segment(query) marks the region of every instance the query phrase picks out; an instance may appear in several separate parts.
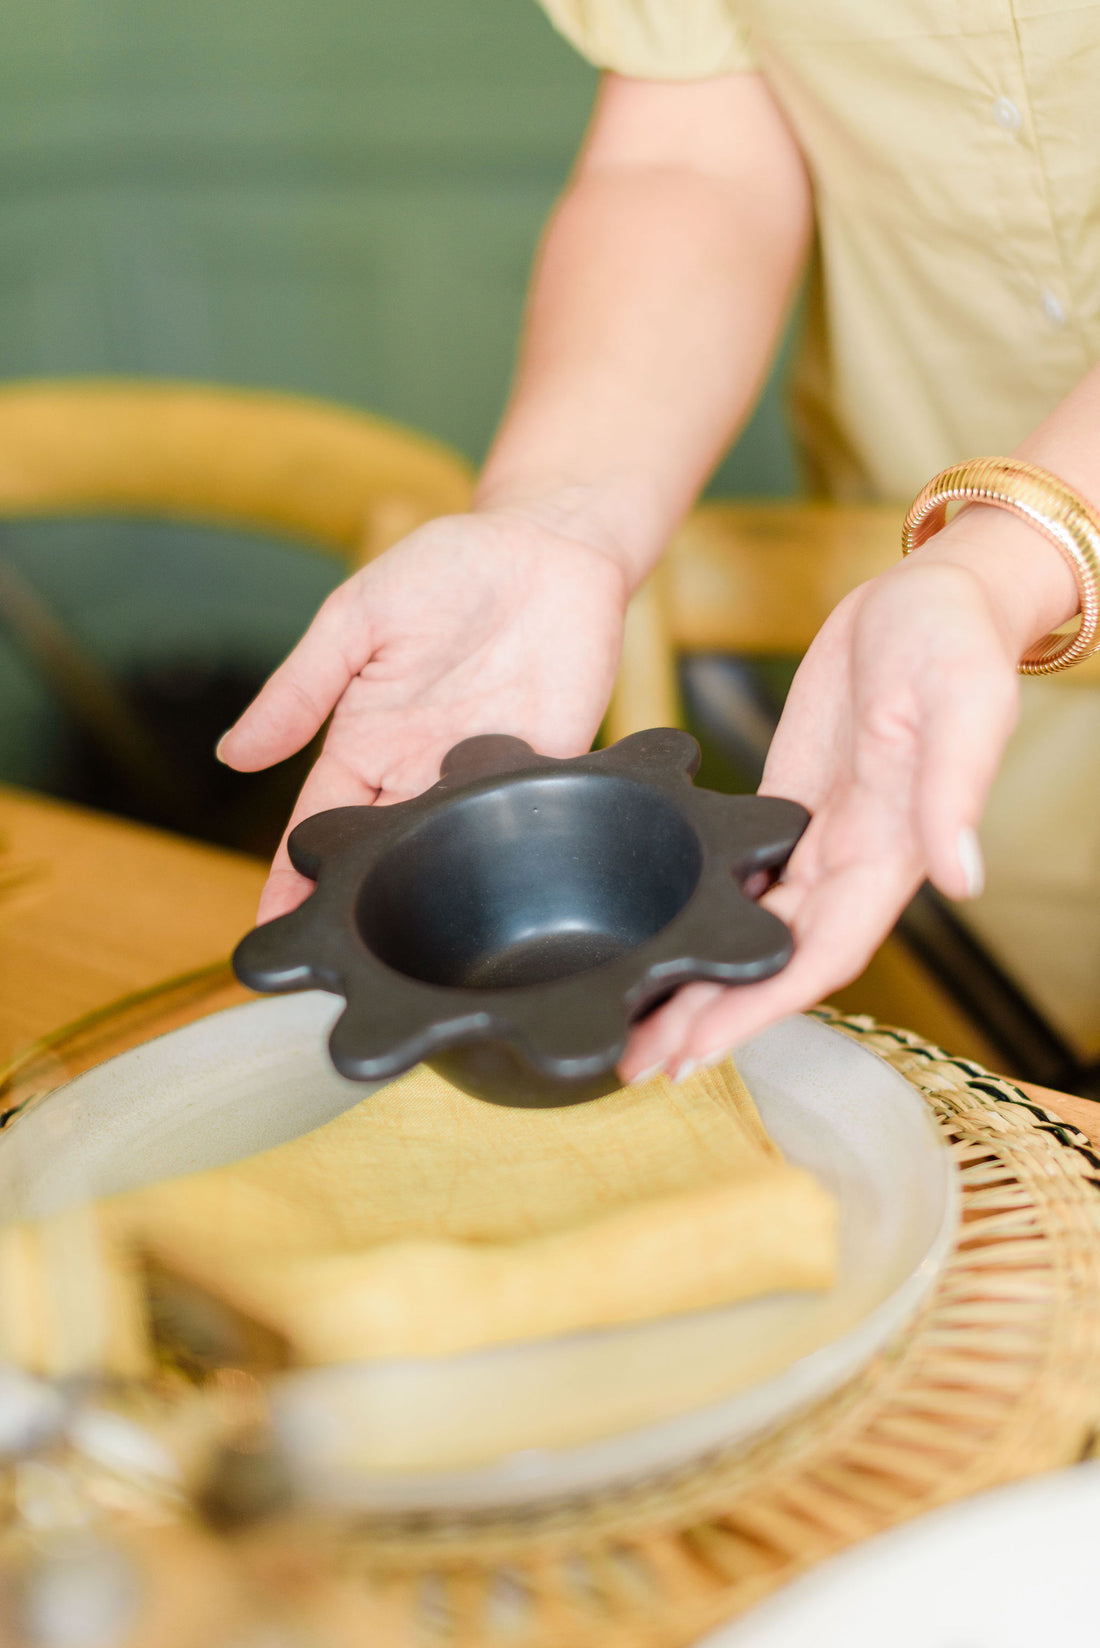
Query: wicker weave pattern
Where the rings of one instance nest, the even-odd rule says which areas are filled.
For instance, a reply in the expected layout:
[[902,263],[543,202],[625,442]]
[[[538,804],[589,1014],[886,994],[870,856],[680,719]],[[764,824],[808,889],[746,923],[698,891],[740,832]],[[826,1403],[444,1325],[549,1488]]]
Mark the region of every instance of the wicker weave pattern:
[[446,1644],[458,1648],[682,1648],[832,1551],[937,1505],[1074,1460],[1089,1450],[1100,1409],[1100,1168],[1085,1137],[1031,1104],[1010,1084],[903,1033],[862,1020],[836,1020],[838,1027],[883,1055],[925,1094],[953,1149],[961,1172],[964,1220],[956,1250],[913,1329],[839,1394],[740,1456],[710,1459],[680,1474],[609,1497],[536,1510],[523,1522],[480,1519],[374,1525],[338,1539],[342,1577],[365,1581],[378,1645]]

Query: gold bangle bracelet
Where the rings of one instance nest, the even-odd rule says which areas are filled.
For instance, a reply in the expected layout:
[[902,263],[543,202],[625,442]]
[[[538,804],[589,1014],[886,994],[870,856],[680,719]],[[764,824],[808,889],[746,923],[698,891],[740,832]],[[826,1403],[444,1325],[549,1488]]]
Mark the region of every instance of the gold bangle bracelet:
[[948,505],[955,501],[982,503],[1005,509],[1028,522],[1055,546],[1073,571],[1080,599],[1080,623],[1076,633],[1048,635],[1027,651],[1019,664],[1020,673],[1031,675],[1050,674],[1070,667],[1100,649],[1100,516],[1061,480],[1043,469],[1010,458],[981,458],[943,470],[922,489],[907,513],[902,532],[902,549],[906,556],[944,527]]

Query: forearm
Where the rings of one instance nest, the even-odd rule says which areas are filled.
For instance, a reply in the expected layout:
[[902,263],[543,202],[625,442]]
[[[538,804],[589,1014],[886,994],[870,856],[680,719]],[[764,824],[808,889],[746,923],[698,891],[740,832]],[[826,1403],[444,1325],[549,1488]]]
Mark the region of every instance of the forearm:
[[[1073,616],[1079,605],[1074,577],[1062,556],[1030,525],[999,508],[971,505],[916,554],[921,558],[964,565],[987,586],[1015,647],[1022,652],[1035,641]],[[1100,368],[1094,368],[1012,455],[1050,471],[1100,511]]]
[[798,151],[762,83],[753,75],[687,86],[606,85],[576,176],[548,226],[534,278],[516,388],[478,489],[481,506],[520,505],[612,550],[633,585],[644,576],[711,466],[751,407],[775,349],[811,225],[809,192]]

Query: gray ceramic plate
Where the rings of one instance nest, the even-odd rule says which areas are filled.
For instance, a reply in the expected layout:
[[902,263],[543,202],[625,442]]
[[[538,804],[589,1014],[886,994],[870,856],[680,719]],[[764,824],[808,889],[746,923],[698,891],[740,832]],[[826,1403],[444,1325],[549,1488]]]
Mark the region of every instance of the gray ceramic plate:
[[[905,1324],[937,1274],[952,1239],[957,1208],[953,1170],[922,1099],[890,1066],[866,1049],[812,1018],[795,1018],[775,1026],[740,1050],[737,1060],[769,1131],[789,1159],[808,1168],[834,1191],[842,1209],[842,1255],[837,1285],[826,1295],[786,1294],[647,1324],[443,1359],[339,1366],[284,1377],[275,1394],[276,1421],[305,1489],[316,1498],[382,1510],[513,1505],[586,1490],[675,1466],[716,1448],[740,1444],[837,1388]],[[248,1003],[152,1041],[78,1077],[32,1109],[0,1137],[0,1203],[18,1218],[40,1215],[83,1199],[230,1162],[313,1129],[361,1100],[372,1090],[336,1076],[323,1048],[340,1003],[313,992]]]

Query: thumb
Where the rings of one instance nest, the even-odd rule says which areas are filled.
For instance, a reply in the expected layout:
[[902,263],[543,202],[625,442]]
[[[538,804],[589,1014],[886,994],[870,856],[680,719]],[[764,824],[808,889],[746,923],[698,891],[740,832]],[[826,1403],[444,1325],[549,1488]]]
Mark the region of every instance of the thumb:
[[296,753],[316,735],[352,680],[369,660],[373,650],[369,626],[349,596],[349,585],[344,584],[327,599],[299,643],[268,680],[255,699],[217,744],[217,759],[240,771],[257,771]]

